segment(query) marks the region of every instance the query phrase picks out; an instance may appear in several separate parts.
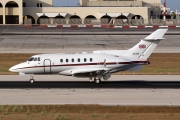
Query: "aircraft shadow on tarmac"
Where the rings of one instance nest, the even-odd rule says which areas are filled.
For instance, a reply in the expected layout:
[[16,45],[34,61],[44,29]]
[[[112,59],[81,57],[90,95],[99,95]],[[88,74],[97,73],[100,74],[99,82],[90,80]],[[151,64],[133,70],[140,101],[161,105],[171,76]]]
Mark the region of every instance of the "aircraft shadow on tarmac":
[[136,88],[154,88],[152,89],[160,88],[165,89],[163,88],[172,89],[176,89],[180,88],[180,81],[143,81],[136,80],[132,81],[103,81],[99,84],[93,83],[95,82],[91,82],[85,81],[86,82],[78,81],[59,81],[61,82],[55,81],[50,81],[52,82],[46,81],[36,81],[36,82],[32,84],[28,82],[25,82],[3,81],[0,82],[0,89],[3,88],[39,88],[92,88],[101,88],[105,89],[112,88],[120,88],[118,89],[125,88],[131,89]]

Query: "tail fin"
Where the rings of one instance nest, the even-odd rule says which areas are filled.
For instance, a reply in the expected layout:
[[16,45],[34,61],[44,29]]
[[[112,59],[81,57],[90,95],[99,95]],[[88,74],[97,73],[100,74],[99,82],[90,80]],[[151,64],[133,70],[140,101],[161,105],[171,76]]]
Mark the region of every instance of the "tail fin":
[[168,29],[159,29],[157,30],[150,35],[143,39],[136,45],[130,49],[129,50],[130,56],[133,57],[137,58],[144,59],[144,60],[148,58],[154,50],[159,42],[164,39],[163,37],[165,33],[166,33]]

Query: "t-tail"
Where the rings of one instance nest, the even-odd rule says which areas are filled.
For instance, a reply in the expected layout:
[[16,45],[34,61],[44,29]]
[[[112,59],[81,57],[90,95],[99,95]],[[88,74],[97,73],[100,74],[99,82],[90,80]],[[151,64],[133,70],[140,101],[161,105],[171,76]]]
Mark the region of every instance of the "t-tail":
[[131,57],[135,57],[140,59],[144,59],[144,60],[148,58],[154,50],[159,42],[162,40],[166,39],[164,38],[163,37],[165,33],[166,33],[168,29],[159,29],[157,30],[150,35],[143,39],[137,44],[135,46],[128,50],[128,56]]
[[143,39],[141,39],[141,41],[133,47],[127,50],[107,50],[95,51],[92,52],[96,53],[101,53],[117,55],[129,57],[130,58],[134,58],[140,60],[147,60],[147,59],[151,54],[153,52],[157,45],[160,41],[166,39],[164,38],[163,37],[165,33],[166,33],[168,29],[159,29],[157,30],[145,38]]

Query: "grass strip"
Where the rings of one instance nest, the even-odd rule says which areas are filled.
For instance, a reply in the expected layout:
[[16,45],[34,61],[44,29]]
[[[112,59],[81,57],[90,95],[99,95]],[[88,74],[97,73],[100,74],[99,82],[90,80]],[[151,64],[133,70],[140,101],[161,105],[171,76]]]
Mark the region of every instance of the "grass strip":
[[153,120],[151,119],[160,120],[178,120],[180,117],[180,107],[176,106],[111,106],[91,105],[1,105],[0,108],[0,119],[7,120],[11,119],[16,120],[24,119],[49,120],[49,119],[54,120],[85,120],[83,119],[90,120],[94,119],[97,120],[127,120]]

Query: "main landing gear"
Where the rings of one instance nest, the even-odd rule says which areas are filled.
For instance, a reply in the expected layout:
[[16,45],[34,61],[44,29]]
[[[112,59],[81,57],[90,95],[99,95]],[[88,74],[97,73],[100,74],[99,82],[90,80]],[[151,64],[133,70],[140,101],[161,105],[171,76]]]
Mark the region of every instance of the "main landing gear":
[[97,84],[101,83],[101,79],[97,78],[94,78],[94,82]]
[[90,79],[90,82],[93,82],[97,84],[101,83],[101,79],[99,78],[94,78],[93,81],[91,77]]
[[31,78],[29,81],[30,83],[34,83],[34,79],[32,75]]

